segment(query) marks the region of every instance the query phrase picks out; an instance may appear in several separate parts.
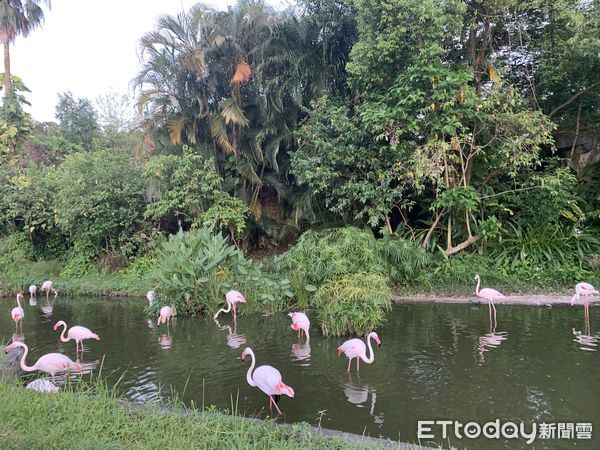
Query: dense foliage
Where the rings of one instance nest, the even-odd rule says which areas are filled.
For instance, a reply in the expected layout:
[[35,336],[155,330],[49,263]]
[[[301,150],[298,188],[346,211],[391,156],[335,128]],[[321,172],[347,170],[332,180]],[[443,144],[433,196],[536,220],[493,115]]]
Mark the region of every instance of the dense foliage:
[[[224,11],[199,4],[174,16],[161,16],[154,28],[140,38],[140,69],[133,82],[139,121],[124,109],[133,102],[108,94],[94,102],[63,93],[56,108],[57,123],[37,123],[25,112],[27,84],[7,71],[3,81],[8,90],[0,110],[0,231],[3,267],[31,267],[46,261],[66,279],[96,276],[107,271],[146,275],[156,268],[164,301],[176,301],[181,314],[214,312],[230,285],[247,289],[262,308],[272,311],[291,305],[308,307],[330,283],[351,283],[363,276],[383,276],[397,289],[468,289],[475,271],[509,289],[564,288],[584,279],[597,283],[600,260],[600,125],[597,106],[600,99],[600,2],[571,0],[494,1],[454,0],[301,0],[281,11],[259,0],[241,0]],[[241,252],[280,253],[296,242],[284,256],[268,263],[271,273],[257,267]],[[14,11],[6,10],[2,27],[13,26]],[[29,29],[12,27],[9,41]]]

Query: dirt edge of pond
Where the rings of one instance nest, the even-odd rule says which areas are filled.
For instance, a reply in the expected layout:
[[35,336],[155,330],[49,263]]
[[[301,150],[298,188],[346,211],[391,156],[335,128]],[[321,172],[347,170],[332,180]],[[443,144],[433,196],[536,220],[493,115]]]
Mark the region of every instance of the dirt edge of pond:
[[[548,295],[527,295],[525,296],[507,296],[494,301],[494,305],[528,306],[557,307],[570,307],[572,296]],[[451,296],[446,297],[424,296],[406,296],[394,295],[391,300],[397,304],[469,304],[474,305],[487,304],[487,300],[476,297],[457,297]],[[596,306],[600,305],[600,298],[596,297],[591,297],[589,301],[590,306]],[[581,307],[583,302],[580,298],[574,307]]]

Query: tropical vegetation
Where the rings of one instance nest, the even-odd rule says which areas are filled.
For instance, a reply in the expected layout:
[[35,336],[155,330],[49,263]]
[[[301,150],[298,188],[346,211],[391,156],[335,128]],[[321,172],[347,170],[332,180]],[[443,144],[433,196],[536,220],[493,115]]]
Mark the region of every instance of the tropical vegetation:
[[[25,112],[26,81],[5,70],[5,97],[0,113],[0,236],[2,283],[20,287],[51,273],[66,290],[78,280],[106,279],[106,272],[136,292],[156,286],[161,302],[174,301],[181,314],[211,314],[222,301],[225,291],[235,285],[257,297],[256,309],[275,311],[293,307],[314,307],[329,333],[362,332],[379,323],[389,292],[471,293],[475,272],[506,292],[565,289],[584,279],[600,284],[600,119],[597,106],[600,101],[600,2],[578,0],[442,0],[300,0],[281,10],[259,0],[240,0],[225,11],[199,4],[174,16],[163,16],[140,40],[140,69],[132,76],[138,121],[117,113],[122,99],[105,97],[99,103],[62,93],[56,108],[57,123],[38,123]],[[378,305],[363,326],[325,324],[330,316],[345,321],[346,306],[334,299],[339,292],[370,290],[375,285],[378,292],[352,295]],[[13,7],[40,2],[9,2],[0,9],[0,37],[5,43],[32,30],[40,14],[23,23]]]

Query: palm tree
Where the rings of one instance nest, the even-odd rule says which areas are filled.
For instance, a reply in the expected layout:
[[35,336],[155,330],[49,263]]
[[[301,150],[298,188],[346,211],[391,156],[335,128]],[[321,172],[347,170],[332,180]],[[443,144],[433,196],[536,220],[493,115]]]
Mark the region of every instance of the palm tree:
[[[18,35],[27,36],[30,32],[41,24],[44,18],[44,14],[43,9],[39,6],[40,0],[0,0],[0,40],[3,44],[4,50],[4,85],[5,95],[8,95],[12,90],[10,67],[10,45]],[[49,9],[51,4],[50,0],[43,0]]]
[[138,102],[154,137],[162,134],[170,145],[187,144],[215,159],[225,180],[224,189],[249,203],[256,219],[264,212],[269,218],[282,216],[281,206],[307,205],[305,196],[295,196],[293,181],[289,175],[289,150],[295,146],[293,131],[301,118],[301,105],[307,105],[313,93],[312,76],[307,69],[312,59],[306,48],[313,41],[295,16],[276,11],[260,0],[242,0],[226,11],[216,11],[200,5],[176,16],[165,16],[159,19],[157,28],[144,36],[140,42],[142,68],[134,82],[139,91]]

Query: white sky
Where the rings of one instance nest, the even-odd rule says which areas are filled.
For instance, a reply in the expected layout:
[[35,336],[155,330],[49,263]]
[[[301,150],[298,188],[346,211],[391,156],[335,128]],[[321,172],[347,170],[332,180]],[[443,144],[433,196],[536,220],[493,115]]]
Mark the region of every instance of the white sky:
[[[22,78],[25,84],[32,92],[28,97],[33,118],[39,121],[53,121],[58,94],[69,90],[77,97],[86,97],[93,101],[98,95],[113,91],[129,93],[129,83],[135,76],[139,68],[137,45],[139,38],[154,27],[157,17],[162,14],[175,14],[196,4],[198,0],[52,0],[52,9],[46,11],[44,24],[25,38],[19,36],[11,49],[11,73]],[[236,2],[235,0],[208,0],[203,3],[222,9]],[[0,62],[0,73],[4,69]]]

